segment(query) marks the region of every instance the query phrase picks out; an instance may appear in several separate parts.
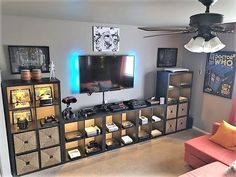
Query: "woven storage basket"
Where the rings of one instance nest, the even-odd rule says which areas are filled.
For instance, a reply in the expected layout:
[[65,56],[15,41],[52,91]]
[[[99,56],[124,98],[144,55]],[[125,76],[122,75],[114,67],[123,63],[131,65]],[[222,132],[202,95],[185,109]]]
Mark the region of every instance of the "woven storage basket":
[[13,135],[14,139],[15,152],[16,154],[29,151],[31,150],[35,150],[37,147],[36,135],[35,131],[31,131],[29,132],[28,132],[16,134]]
[[42,148],[49,147],[54,145],[59,144],[59,134],[58,127],[51,127],[53,128],[49,128],[43,129],[39,131],[40,143],[40,147]]
[[41,166],[44,167],[50,166],[61,163],[61,153],[59,145],[58,147],[51,148],[47,149],[41,151]]
[[34,171],[39,169],[39,165],[38,152],[33,152],[35,153],[31,153],[23,155],[17,156],[15,157],[16,161],[17,175],[19,175]]

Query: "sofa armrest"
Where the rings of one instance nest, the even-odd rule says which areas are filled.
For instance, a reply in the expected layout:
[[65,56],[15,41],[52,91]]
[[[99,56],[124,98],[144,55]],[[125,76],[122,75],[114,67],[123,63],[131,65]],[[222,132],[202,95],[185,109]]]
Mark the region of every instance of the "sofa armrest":
[[212,128],[212,135],[214,135],[218,129],[220,125],[220,123],[218,122],[214,122]]

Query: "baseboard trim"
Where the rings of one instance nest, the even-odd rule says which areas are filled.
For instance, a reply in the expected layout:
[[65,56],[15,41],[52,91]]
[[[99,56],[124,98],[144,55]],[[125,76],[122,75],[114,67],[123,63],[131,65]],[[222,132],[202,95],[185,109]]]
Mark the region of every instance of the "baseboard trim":
[[193,129],[205,134],[210,134],[210,133],[201,129],[197,127],[194,126],[192,127]]

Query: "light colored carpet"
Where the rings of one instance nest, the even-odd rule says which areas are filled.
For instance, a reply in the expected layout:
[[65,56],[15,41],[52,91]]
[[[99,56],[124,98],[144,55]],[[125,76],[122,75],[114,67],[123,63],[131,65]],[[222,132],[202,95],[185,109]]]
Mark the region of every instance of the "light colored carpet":
[[76,161],[35,173],[25,176],[28,177],[40,177],[44,176],[53,177],[175,177],[188,171],[192,169],[184,161],[184,142],[187,140],[201,135],[200,133],[194,130],[190,129],[185,131],[165,136],[145,142],[129,146],[119,149],[100,154]]

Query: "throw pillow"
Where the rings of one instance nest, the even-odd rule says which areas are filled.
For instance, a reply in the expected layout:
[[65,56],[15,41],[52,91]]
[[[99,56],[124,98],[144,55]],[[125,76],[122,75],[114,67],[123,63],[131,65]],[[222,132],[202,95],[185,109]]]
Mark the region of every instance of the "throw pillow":
[[228,149],[236,151],[236,127],[224,121],[223,121],[219,127],[216,133],[209,138],[212,141]]

